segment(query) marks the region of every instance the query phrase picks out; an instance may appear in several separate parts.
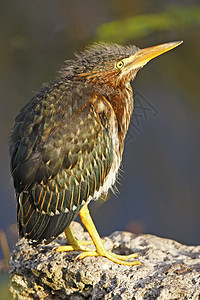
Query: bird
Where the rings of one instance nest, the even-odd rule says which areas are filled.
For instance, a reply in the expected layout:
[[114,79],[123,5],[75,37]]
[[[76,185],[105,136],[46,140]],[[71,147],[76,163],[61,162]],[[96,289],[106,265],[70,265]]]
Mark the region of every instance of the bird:
[[[176,41],[141,49],[133,45],[127,46],[101,42],[88,47],[71,60],[67,60],[55,80],[45,86],[24,106],[16,117],[10,140],[10,162],[17,203],[17,218],[19,235],[29,240],[35,246],[43,241],[48,244],[64,231],[69,244],[57,248],[56,251],[81,251],[77,258],[82,259],[89,256],[102,256],[116,263],[131,266],[140,264],[140,260],[134,260],[139,254],[119,255],[106,250],[90,215],[88,205],[91,200],[96,200],[108,193],[115,183],[121,163],[125,137],[127,133],[134,105],[131,83],[140,69],[152,59],[180,45],[183,41]],[[77,240],[73,233],[71,224],[78,214],[81,221],[90,235],[92,242]],[[92,250],[87,245],[93,243],[96,249]]]

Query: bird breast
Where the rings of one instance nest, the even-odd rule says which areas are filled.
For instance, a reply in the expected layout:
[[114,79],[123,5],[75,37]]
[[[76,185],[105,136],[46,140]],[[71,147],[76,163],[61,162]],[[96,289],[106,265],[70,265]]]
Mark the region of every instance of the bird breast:
[[125,88],[121,89],[117,89],[110,94],[108,92],[107,97],[103,97],[100,101],[98,97],[94,98],[93,102],[99,114],[105,113],[107,117],[108,122],[107,126],[109,129],[109,134],[112,139],[113,149],[113,160],[111,168],[108,174],[105,179],[103,186],[99,190],[95,192],[94,196],[95,200],[99,198],[101,194],[107,193],[109,189],[113,186],[116,180],[119,168],[121,163],[123,150],[124,146],[124,140],[130,123],[130,119],[133,109],[133,95],[131,85],[127,84]]

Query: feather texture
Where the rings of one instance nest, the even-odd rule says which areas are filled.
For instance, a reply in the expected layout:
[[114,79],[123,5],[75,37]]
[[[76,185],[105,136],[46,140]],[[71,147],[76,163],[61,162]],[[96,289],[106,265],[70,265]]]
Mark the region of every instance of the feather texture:
[[[82,206],[88,201],[93,198],[103,185],[112,165],[113,147],[108,128],[108,119],[111,109],[107,104],[105,99],[95,94],[92,89],[81,88],[80,84],[68,82],[55,82],[32,99],[19,114],[12,134],[11,153],[11,166],[18,203],[18,219],[20,235],[39,241],[43,239],[49,240],[62,232],[78,214]],[[102,113],[98,112],[97,105],[101,101],[104,117],[102,120]]]

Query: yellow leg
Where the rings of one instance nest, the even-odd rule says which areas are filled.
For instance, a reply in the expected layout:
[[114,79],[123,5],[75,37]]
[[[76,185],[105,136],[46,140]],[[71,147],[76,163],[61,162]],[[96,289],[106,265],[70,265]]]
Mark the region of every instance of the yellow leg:
[[81,253],[77,258],[82,259],[88,256],[103,256],[116,263],[131,266],[135,265],[139,265],[142,264],[138,261],[126,261],[139,255],[137,253],[129,255],[119,255],[112,253],[108,252],[104,247],[103,243],[96,229],[89,212],[89,211],[86,204],[81,210],[79,214],[81,220],[91,237],[96,247],[96,251],[89,251]]
[[[116,263],[131,266],[135,265],[139,265],[142,264],[138,261],[126,261],[133,258],[135,258],[139,255],[136,253],[129,255],[118,255],[107,251],[104,247],[103,242],[100,237],[93,222],[86,204],[81,210],[79,214],[80,218],[82,222],[86,228],[93,242],[87,241],[78,241],[74,236],[70,226],[65,230],[65,234],[67,238],[68,242],[69,245],[65,246],[61,246],[55,250],[59,252],[66,251],[83,251],[79,256],[78,254],[77,258],[82,259],[89,256],[103,256]],[[95,248],[96,246],[96,251],[92,251],[92,250],[85,247],[83,246],[93,244],[94,242]]]
[[91,241],[80,241],[75,238],[72,231],[71,226],[70,226],[64,231],[69,245],[63,246],[61,246],[55,250],[59,252],[66,251],[89,251],[91,250],[84,247],[86,245],[93,245],[93,242]]

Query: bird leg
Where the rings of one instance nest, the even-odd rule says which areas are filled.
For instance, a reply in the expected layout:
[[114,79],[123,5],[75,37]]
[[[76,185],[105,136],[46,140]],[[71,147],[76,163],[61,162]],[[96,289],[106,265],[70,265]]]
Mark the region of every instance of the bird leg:
[[[114,253],[110,252],[106,250],[93,222],[86,204],[81,210],[79,213],[80,218],[83,224],[87,230],[93,242],[87,241],[78,241],[74,236],[72,230],[70,226],[65,230],[65,234],[67,238],[68,242],[69,245],[65,246],[61,246],[55,250],[59,252],[66,251],[83,251],[82,253],[77,256],[77,258],[82,259],[89,256],[103,256],[116,263],[131,266],[135,265],[139,265],[142,264],[138,261],[126,261],[133,258],[135,258],[139,255],[136,253],[129,255],[118,255]],[[93,244],[94,242],[95,248],[96,246],[96,251],[89,249],[86,248],[85,245],[89,245]]]
[[90,214],[86,204],[80,211],[79,214],[81,220],[91,237],[96,247],[96,251],[88,251],[84,252],[77,256],[77,258],[82,259],[89,256],[103,256],[116,263],[131,266],[135,265],[139,265],[142,264],[138,261],[126,261],[132,258],[136,258],[138,255],[137,253],[129,255],[119,255],[109,252],[105,249],[102,241],[98,233],[90,215]]
[[63,246],[61,246],[55,250],[59,252],[66,251],[89,251],[91,250],[84,247],[86,245],[93,245],[93,242],[91,241],[81,241],[76,239],[74,235],[70,225],[69,226],[65,231],[64,231],[69,245]]

